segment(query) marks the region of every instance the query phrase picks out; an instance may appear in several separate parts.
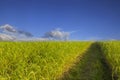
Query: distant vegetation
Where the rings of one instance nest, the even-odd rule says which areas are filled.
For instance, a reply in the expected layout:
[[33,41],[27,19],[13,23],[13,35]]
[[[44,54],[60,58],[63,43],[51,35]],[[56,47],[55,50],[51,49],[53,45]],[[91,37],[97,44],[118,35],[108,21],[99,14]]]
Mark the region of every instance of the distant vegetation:
[[97,42],[81,42],[63,41],[59,42],[59,41],[54,42],[50,41],[48,42],[0,42],[0,80],[120,80],[120,49],[120,41],[115,41]]

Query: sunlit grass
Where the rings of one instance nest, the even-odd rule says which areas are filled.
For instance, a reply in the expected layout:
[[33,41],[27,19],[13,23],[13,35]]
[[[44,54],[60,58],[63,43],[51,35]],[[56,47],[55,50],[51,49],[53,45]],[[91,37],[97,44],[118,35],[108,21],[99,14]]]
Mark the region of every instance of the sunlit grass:
[[106,61],[109,66],[112,70],[112,74],[110,75],[112,75],[112,79],[115,80],[120,80],[120,41],[105,41],[107,42],[103,42],[99,43],[101,47],[102,52],[104,55],[106,59]]
[[0,80],[60,80],[87,80],[120,80],[120,41],[113,41],[95,42],[81,42],[69,41],[71,42],[64,41],[58,42],[60,41],[53,41],[55,42],[49,41],[51,42],[0,42]]
[[5,80],[55,80],[59,78],[63,75],[63,73],[69,70],[69,69],[73,64],[76,60],[77,56],[79,56],[83,54],[92,43],[93,42],[0,42],[0,80],[2,79]]

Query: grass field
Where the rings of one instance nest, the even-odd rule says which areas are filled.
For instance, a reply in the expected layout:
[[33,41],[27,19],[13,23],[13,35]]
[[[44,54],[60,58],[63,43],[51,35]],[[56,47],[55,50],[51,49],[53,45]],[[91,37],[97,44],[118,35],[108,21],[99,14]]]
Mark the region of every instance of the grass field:
[[0,79],[17,80],[15,79],[26,80],[55,80],[61,77],[63,73],[69,69],[73,64],[76,60],[77,56],[82,55],[85,50],[90,46],[91,42],[1,42],[0,45]]
[[0,42],[0,80],[120,80],[120,41],[113,41],[95,42],[71,42],[73,41],[67,42],[59,42],[55,41],[57,42]]
[[110,70],[111,68],[112,74],[111,72],[112,80],[120,80],[120,41],[105,41],[107,42],[103,42],[99,43],[101,48],[101,50],[103,54],[104,58],[105,56],[106,62],[109,66]]

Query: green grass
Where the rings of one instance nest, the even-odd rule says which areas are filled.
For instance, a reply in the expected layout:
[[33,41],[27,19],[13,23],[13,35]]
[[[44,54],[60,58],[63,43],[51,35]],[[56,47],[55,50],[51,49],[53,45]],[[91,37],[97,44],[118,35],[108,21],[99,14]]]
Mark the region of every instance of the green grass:
[[109,69],[107,67],[109,66],[105,66],[104,62],[103,57],[100,50],[98,45],[95,43],[93,43],[84,54],[82,57],[83,58],[77,58],[79,59],[79,63],[78,61],[75,66],[70,69],[68,73],[67,72],[62,80],[111,80],[111,74],[109,73]]
[[120,41],[105,41],[107,42],[103,42],[99,43],[101,48],[102,52],[106,59],[106,63],[108,64],[112,71],[112,75],[111,73],[112,77],[112,79],[115,80],[120,80]]
[[63,73],[68,71],[69,69],[73,64],[76,60],[77,57],[83,54],[83,52],[87,50],[87,48],[93,43],[91,42],[0,42],[0,80],[55,80],[60,78],[63,74]]
[[60,41],[62,42],[54,42],[50,41],[52,42],[0,42],[0,80],[120,80],[120,41],[112,41],[94,42],[76,42],[72,41],[68,42]]

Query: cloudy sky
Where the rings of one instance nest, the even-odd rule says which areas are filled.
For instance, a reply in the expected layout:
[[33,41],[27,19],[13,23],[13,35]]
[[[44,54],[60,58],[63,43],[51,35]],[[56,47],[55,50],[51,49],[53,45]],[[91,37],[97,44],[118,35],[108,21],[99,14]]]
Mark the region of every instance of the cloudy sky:
[[[14,26],[18,31],[16,32],[18,33],[27,34],[28,32],[34,36],[36,37],[40,37],[44,35],[44,33],[45,33],[56,28],[59,28],[67,32],[75,32],[70,34],[70,39],[77,40],[83,40],[102,39],[120,39],[120,0],[0,0],[0,26],[7,24]],[[22,33],[21,30],[24,30]]]

